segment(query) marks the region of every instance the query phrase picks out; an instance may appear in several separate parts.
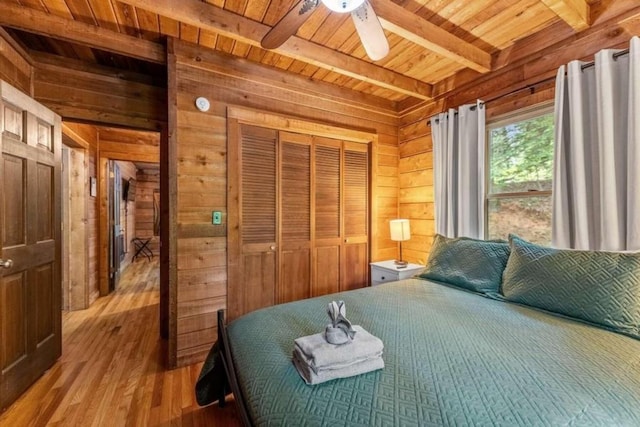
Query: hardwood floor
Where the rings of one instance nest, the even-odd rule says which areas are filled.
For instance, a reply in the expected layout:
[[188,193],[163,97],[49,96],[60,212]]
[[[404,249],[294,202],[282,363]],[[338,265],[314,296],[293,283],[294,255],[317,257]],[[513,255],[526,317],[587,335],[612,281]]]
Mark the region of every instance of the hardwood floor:
[[108,297],[100,298],[87,310],[63,313],[63,347],[61,359],[0,417],[0,426],[220,426],[240,426],[234,402],[231,398],[224,409],[216,405],[200,408],[195,401],[194,386],[201,364],[194,365],[171,371],[164,370],[163,351],[164,343],[158,335],[159,279],[158,263],[140,261],[129,266],[122,277],[118,290]]

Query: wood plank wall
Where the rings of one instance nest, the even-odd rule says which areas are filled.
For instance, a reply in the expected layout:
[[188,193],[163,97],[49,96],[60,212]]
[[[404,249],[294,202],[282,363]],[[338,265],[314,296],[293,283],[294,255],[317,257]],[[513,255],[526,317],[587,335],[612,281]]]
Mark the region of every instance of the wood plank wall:
[[137,178],[136,201],[135,199],[136,209],[136,236],[144,239],[149,238],[153,238],[148,246],[154,255],[159,255],[160,248],[158,236],[154,236],[154,209],[153,202],[154,192],[159,195],[160,187],[160,174],[159,169],[145,169],[138,169],[136,180]]
[[99,222],[98,216],[99,208],[99,198],[89,196],[89,177],[96,177],[99,140],[97,128],[94,126],[69,122],[65,122],[65,127],[77,135],[81,140],[85,142],[85,163],[86,167],[85,176],[85,189],[87,196],[86,238],[87,240],[86,244],[88,261],[87,271],[88,271],[87,287],[89,295],[87,307],[93,303],[99,296],[99,264],[98,250]]
[[[183,365],[202,360],[216,336],[216,310],[226,306],[227,283],[226,224],[227,201],[226,114],[228,105],[240,106],[342,127],[355,127],[376,133],[379,139],[378,154],[374,168],[378,169],[377,187],[373,189],[373,203],[379,215],[372,222],[372,261],[396,257],[396,244],[389,239],[388,220],[397,217],[398,195],[398,154],[397,115],[392,104],[366,103],[358,93],[340,90],[283,72],[261,66],[230,56],[209,51],[187,43],[169,40],[169,127],[171,134],[169,152],[175,154],[169,158],[169,174],[176,175],[174,199],[169,201],[169,209],[175,209],[171,215],[177,222],[172,242],[178,243],[171,255],[176,261],[171,279],[172,297],[170,335],[177,339],[170,341],[170,366]],[[197,112],[193,101],[199,96],[208,97],[212,108],[206,113]],[[214,227],[211,223],[212,210],[223,211],[223,225]]]
[[64,59],[51,55],[34,52],[33,57],[35,62],[34,83],[34,98],[66,119],[148,130],[160,130],[166,121],[166,89],[151,85],[151,77],[138,75],[88,64],[70,59]]
[[411,234],[411,239],[403,243],[403,258],[411,262],[422,264],[426,263],[434,232],[434,215],[433,160],[431,130],[424,119],[399,128],[399,216],[410,220]]
[[31,59],[26,53],[18,51],[18,47],[14,47],[12,38],[0,27],[0,79],[5,81],[29,95],[32,96],[32,83],[33,67],[31,63]]
[[[85,309],[89,307],[89,301],[90,289],[87,285],[89,276],[88,268],[87,245],[88,241],[86,232],[87,224],[86,218],[89,198],[86,173],[87,167],[85,160],[85,148],[69,148],[68,162],[62,173],[68,177],[66,188],[63,183],[63,191],[68,192],[62,196],[63,212],[67,209],[68,222],[65,223],[63,233],[70,239],[64,244],[68,245],[67,259],[63,260],[68,277],[68,298],[64,309],[73,310]],[[67,289],[63,285],[63,290]]]

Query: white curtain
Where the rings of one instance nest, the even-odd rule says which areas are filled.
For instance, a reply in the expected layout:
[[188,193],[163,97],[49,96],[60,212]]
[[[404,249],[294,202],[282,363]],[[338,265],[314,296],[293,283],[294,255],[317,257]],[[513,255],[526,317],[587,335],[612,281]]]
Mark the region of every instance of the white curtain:
[[485,110],[483,101],[477,101],[476,104],[463,105],[456,110],[452,109],[431,118],[434,161],[435,215],[436,232],[449,237],[461,237],[484,238],[484,180],[485,158]]
[[556,79],[554,176],[553,191],[552,240],[555,247],[597,250],[640,250],[640,38],[633,37],[628,55],[616,55],[617,50],[602,50],[596,54],[595,65],[586,67],[578,60],[559,68]]

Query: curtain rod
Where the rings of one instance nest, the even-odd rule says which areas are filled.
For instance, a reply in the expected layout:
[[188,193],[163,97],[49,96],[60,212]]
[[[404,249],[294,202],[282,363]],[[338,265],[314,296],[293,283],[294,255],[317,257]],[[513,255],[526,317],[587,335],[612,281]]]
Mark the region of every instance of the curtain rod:
[[[620,57],[628,54],[629,52],[629,48],[622,50],[613,54],[612,56],[614,60],[616,60]],[[581,68],[583,70],[594,66],[595,65],[595,61],[591,61],[582,65]]]
[[[515,89],[507,93],[496,96],[485,101],[480,101],[480,104],[483,105],[492,102],[501,98],[509,96],[523,91],[531,91],[532,94],[535,93],[535,89],[536,87],[554,80],[556,79],[556,76],[552,76],[521,88]],[[629,54],[629,50],[628,48],[612,54],[613,58],[615,61],[620,57]],[[591,61],[582,65],[580,70],[584,70],[591,67],[595,66],[595,61]],[[431,126],[431,122],[429,118],[427,121],[427,126]],[[473,106],[472,105],[471,110],[473,110],[477,107]],[[436,118],[436,123],[440,122]],[[458,114],[456,110],[455,115]]]

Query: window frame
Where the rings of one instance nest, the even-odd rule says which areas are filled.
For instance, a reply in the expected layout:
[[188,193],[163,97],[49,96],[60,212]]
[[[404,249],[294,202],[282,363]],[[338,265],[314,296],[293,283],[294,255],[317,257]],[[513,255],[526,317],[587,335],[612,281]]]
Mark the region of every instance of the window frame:
[[514,192],[490,193],[491,185],[490,179],[491,167],[491,140],[490,135],[492,130],[519,122],[530,120],[534,118],[554,112],[554,103],[552,100],[509,112],[498,116],[487,122],[485,132],[485,161],[484,186],[485,190],[484,199],[484,239],[489,239],[489,205],[491,201],[515,198],[523,198],[547,196],[552,197],[552,190],[535,190],[523,192]]

